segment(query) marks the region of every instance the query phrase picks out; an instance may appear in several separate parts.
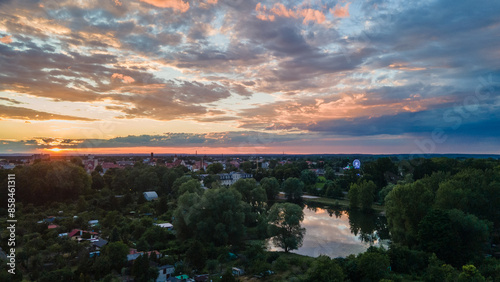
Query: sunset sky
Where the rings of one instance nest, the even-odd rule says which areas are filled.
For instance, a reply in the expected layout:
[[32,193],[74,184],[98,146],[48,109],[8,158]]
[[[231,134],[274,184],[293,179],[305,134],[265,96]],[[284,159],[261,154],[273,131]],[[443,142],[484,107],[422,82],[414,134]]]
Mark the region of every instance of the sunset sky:
[[447,153],[500,153],[500,0],[467,1],[394,1],[372,0],[337,1],[282,1],[222,0],[129,0],[76,1],[54,0],[28,1],[0,0],[0,153],[150,153],[197,153],[253,154],[276,153],[399,153],[410,154]]

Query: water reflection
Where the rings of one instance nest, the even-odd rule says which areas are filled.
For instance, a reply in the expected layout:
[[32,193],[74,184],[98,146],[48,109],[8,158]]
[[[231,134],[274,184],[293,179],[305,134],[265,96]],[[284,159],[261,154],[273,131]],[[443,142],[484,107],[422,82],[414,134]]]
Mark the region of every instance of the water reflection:
[[[327,255],[331,257],[345,257],[351,254],[357,254],[363,252],[370,246],[377,246],[384,245],[384,239],[388,239],[388,234],[386,218],[375,214],[368,214],[357,211],[348,211],[329,207],[308,205],[304,207],[304,220],[301,226],[307,229],[304,237],[303,246],[297,250],[292,251],[295,253],[315,257],[322,255]],[[269,241],[269,249],[273,251],[281,249],[274,246]]]

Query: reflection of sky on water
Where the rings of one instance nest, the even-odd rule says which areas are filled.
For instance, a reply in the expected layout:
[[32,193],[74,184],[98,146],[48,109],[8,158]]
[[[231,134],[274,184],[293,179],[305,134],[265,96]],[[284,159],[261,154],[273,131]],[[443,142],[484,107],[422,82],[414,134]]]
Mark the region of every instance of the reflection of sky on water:
[[[370,243],[361,241],[360,234],[356,235],[351,233],[351,229],[348,213],[343,210],[338,218],[334,213],[331,217],[325,209],[317,208],[316,211],[305,208],[304,210],[304,219],[301,225],[306,229],[306,233],[304,237],[303,244],[298,250],[293,250],[292,252],[308,256],[316,257],[320,255],[327,255],[332,258],[339,257],[345,257],[351,254],[357,254],[365,251],[370,245]],[[281,250],[269,242],[269,250],[274,251]],[[375,239],[373,245],[379,246],[379,242],[373,229],[373,236]]]

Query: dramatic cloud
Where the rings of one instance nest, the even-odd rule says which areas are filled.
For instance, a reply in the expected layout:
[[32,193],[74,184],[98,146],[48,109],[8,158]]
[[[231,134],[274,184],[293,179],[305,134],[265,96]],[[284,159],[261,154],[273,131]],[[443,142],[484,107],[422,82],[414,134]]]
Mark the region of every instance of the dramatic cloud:
[[341,4],[336,4],[335,7],[330,9],[330,13],[336,17],[341,18],[349,17],[349,7],[350,3],[348,3],[344,6],[339,5]]
[[92,119],[72,116],[56,114],[38,111],[26,108],[0,105],[0,120],[5,119],[10,119],[33,120],[69,120],[90,121],[94,121],[97,119]]
[[5,36],[0,38],[0,42],[6,44],[12,43],[12,41],[11,36]]
[[141,1],[160,8],[171,8],[174,10],[181,11],[179,12],[183,13],[189,10],[190,6],[190,4],[181,0],[139,0]]
[[[397,1],[302,1],[233,0],[43,1],[0,1],[0,114],[1,138],[29,143],[8,143],[17,148],[53,144],[36,142],[59,134],[60,146],[75,146],[63,140],[77,140],[74,124],[85,124],[86,129],[98,128],[100,122],[116,124],[118,128],[97,139],[108,148],[116,147],[183,146],[183,142],[199,146],[210,144],[209,134],[220,134],[216,140],[235,140],[237,131],[247,135],[275,134],[287,139],[270,146],[259,144],[267,152],[283,147],[299,151],[316,141],[315,148],[327,149],[332,145],[363,151],[366,146],[374,151],[412,151],[413,139],[430,137],[436,129],[445,130],[448,137],[446,146],[462,153],[474,146],[496,153],[493,129],[498,123],[500,81],[498,41],[500,1],[479,2],[442,0],[413,2],[403,5]],[[156,136],[164,130],[188,135],[184,141],[172,142],[172,136],[135,138],[138,145],[130,143],[134,136]],[[32,135],[38,136],[35,141],[24,140]],[[232,141],[231,146],[241,146]]]

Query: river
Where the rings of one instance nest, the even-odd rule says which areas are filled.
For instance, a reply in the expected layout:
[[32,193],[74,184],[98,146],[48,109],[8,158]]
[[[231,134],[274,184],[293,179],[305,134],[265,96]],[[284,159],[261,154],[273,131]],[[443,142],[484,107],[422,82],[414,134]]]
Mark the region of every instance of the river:
[[[317,257],[321,255],[326,255],[332,258],[342,257],[363,252],[370,246],[383,246],[387,247],[389,236],[385,217],[375,214],[368,214],[357,211],[351,211],[341,210],[325,207],[314,207],[310,205],[304,207],[304,219],[301,225],[306,231],[302,246],[298,249],[290,252],[313,257]],[[275,246],[269,240],[267,248],[271,251],[281,251],[283,250]]]

